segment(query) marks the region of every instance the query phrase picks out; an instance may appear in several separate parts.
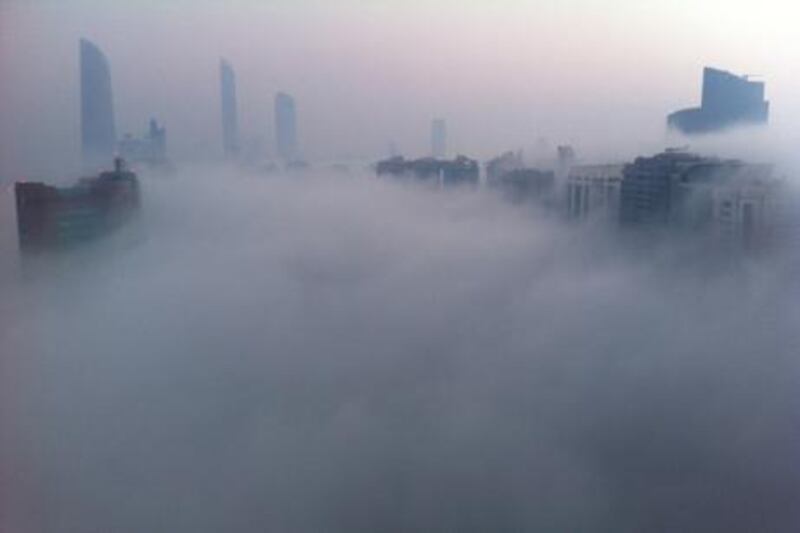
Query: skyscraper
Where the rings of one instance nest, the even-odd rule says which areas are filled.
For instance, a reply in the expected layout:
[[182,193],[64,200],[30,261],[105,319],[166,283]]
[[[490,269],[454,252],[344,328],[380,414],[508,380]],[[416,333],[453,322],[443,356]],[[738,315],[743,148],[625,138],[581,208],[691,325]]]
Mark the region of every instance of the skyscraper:
[[295,100],[289,95],[280,91],[275,98],[276,149],[278,155],[287,162],[291,162],[298,157],[297,148],[297,122]]
[[722,130],[728,127],[743,124],[764,124],[768,123],[769,103],[764,99],[765,87],[763,82],[750,81],[746,76],[742,77],[720,70],[708,67],[704,69],[701,107],[682,110],[668,115],[668,126],[687,134],[701,134]]
[[221,110],[222,124],[223,146],[224,152],[226,157],[230,157],[238,153],[239,147],[238,120],[237,112],[236,85],[235,74],[231,66],[226,60],[222,59],[220,63]]
[[88,167],[97,167],[110,162],[114,155],[116,140],[110,69],[106,57],[96,45],[85,39],[80,39],[81,111],[81,133],[83,164]]
[[431,127],[431,153],[433,157],[440,158],[446,157],[447,150],[446,141],[447,132],[445,119],[433,119]]

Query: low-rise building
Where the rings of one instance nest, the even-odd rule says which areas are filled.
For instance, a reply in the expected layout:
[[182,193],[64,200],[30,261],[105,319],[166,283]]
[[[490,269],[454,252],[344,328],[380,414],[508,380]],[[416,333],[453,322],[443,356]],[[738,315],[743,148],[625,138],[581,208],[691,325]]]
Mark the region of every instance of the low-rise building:
[[413,160],[408,160],[401,156],[397,156],[380,162],[376,166],[376,172],[378,176],[390,176],[398,178],[409,178],[441,186],[466,185],[477,185],[480,177],[480,168],[478,162],[461,155],[453,160],[444,160],[433,158],[424,158]]
[[711,237],[711,242],[720,246],[752,250],[766,248],[772,243],[776,217],[776,202],[780,194],[781,182],[772,176],[773,170],[771,166],[701,156],[678,150],[670,150],[652,157],[641,157],[624,167],[620,191],[620,221],[623,226],[668,229],[672,232],[687,232]]

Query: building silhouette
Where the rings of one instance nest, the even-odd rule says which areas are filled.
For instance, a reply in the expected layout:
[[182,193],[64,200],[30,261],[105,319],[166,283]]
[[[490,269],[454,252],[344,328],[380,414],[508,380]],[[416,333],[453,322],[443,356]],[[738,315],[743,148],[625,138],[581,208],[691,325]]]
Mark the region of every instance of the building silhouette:
[[725,160],[697,155],[678,150],[670,150],[652,157],[640,157],[624,167],[620,196],[620,220],[623,225],[686,231],[696,235],[706,235],[716,244],[748,250],[763,249],[769,242],[774,223],[776,199],[780,196],[781,182],[772,176],[773,170],[770,165],[745,163],[737,160]]
[[689,177],[693,170],[706,166],[712,162],[700,156],[679,150],[670,150],[652,157],[639,157],[632,163],[624,166],[620,197],[620,220],[623,225],[636,226],[650,226],[655,227],[671,225],[676,222],[681,193],[689,183]]
[[222,59],[220,63],[220,84],[221,106],[223,149],[226,157],[231,157],[237,154],[239,150],[238,116],[237,112],[236,81],[234,70],[226,60]]
[[525,165],[521,151],[514,152],[508,151],[488,161],[485,166],[486,170],[486,179],[489,186],[495,185],[503,176],[512,171],[524,169]]
[[140,197],[137,176],[126,168],[121,158],[116,158],[114,170],[101,172],[98,176],[81,179],[77,184],[67,187],[57,187],[38,182],[16,182],[15,189],[18,235],[20,250],[25,253],[68,248],[95,240],[111,233],[133,220],[140,207]]
[[96,45],[85,39],[81,39],[79,47],[80,51],[81,109],[81,133],[82,155],[84,166],[94,168],[112,159],[116,145],[116,137],[110,68],[106,57]]
[[542,170],[535,168],[519,168],[504,173],[498,178],[488,182],[489,186],[500,192],[505,199],[513,203],[523,203],[536,202],[546,206],[551,206],[555,192],[556,180],[553,170]]
[[575,151],[571,145],[562,145],[557,147],[557,157],[556,176],[557,180],[562,181],[566,180],[572,167],[575,163],[576,157]]
[[[517,152],[509,151],[488,161],[486,165],[486,183],[489,188],[499,192],[505,199],[513,203],[528,203],[532,202],[549,207],[552,207],[555,202],[557,193],[559,176],[557,171],[526,166],[521,150]],[[569,153],[573,154],[570,148]],[[560,155],[563,150],[559,150]]]
[[567,217],[572,220],[584,220],[589,219],[607,222],[616,221],[619,215],[620,190],[624,165],[607,164],[609,165],[581,165],[571,167],[568,173],[566,183]]
[[447,154],[447,131],[445,119],[434,119],[431,124],[431,155],[435,158],[445,158]]
[[452,160],[445,160],[429,157],[413,160],[408,160],[401,156],[398,156],[378,162],[376,166],[376,173],[379,177],[384,176],[389,176],[400,179],[413,179],[417,181],[437,186],[469,185],[474,186],[479,183],[480,173],[480,166],[478,162],[463,156],[459,156]]
[[149,123],[149,128],[143,137],[135,137],[131,134],[127,134],[119,141],[119,150],[120,156],[128,162],[135,165],[140,163],[152,167],[161,166],[167,164],[166,139],[166,129],[158,124],[155,119],[151,119]]
[[293,162],[298,156],[297,139],[297,115],[295,101],[293,97],[280,91],[276,96],[274,105],[276,134],[276,149],[278,156],[288,163]]
[[690,135],[716,132],[733,126],[749,124],[764,124],[768,123],[769,103],[764,100],[765,86],[763,82],[750,81],[746,76],[740,77],[725,71],[708,67],[704,69],[701,107],[686,109],[670,114],[667,120],[670,128]]

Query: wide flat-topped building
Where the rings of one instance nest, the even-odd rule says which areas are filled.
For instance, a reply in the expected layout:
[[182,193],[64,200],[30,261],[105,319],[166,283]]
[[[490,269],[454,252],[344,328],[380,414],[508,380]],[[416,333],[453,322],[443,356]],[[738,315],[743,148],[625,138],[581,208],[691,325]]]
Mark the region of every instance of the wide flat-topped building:
[[478,162],[464,156],[459,156],[452,160],[445,160],[433,158],[424,158],[413,160],[408,160],[401,156],[398,156],[379,162],[376,167],[377,176],[387,175],[402,178],[414,178],[420,181],[446,186],[464,184],[477,185],[480,177],[480,167]]
[[624,167],[620,195],[620,220],[623,226],[666,230],[713,237],[715,243],[752,250],[765,247],[771,240],[775,228],[776,204],[784,185],[782,181],[773,177],[772,165],[747,163],[736,160],[726,160],[693,154],[678,150],[670,150],[652,157],[641,157]]
[[122,160],[118,158],[113,171],[106,171],[95,177],[82,179],[72,187],[57,187],[38,182],[19,182],[15,184],[15,190],[18,232],[20,248],[23,252],[66,248],[94,240],[119,228],[129,221],[138,210],[140,202],[137,176],[125,168]]
[[667,120],[669,127],[688,135],[717,132],[734,126],[767,124],[769,114],[769,103],[765,99],[765,83],[752,80],[745,76],[737,76],[729,72],[706,67],[703,74],[702,102],[700,108],[689,108],[670,114]]

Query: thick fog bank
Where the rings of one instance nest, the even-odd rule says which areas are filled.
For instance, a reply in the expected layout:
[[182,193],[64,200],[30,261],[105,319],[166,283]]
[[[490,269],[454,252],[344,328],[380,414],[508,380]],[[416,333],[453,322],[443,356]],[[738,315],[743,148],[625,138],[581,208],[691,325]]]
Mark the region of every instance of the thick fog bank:
[[800,307],[784,268],[760,260],[711,275],[664,267],[670,251],[650,255],[624,253],[605,232],[563,227],[483,192],[422,190],[364,177],[244,177],[221,171],[187,171],[172,179],[144,180],[144,241],[109,252],[87,251],[82,261],[25,279],[7,272],[0,330],[5,405],[1,456],[15,506],[0,519],[1,531],[87,532],[428,531],[796,531],[800,525],[800,409],[798,354]]

